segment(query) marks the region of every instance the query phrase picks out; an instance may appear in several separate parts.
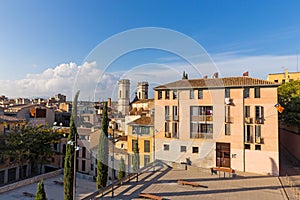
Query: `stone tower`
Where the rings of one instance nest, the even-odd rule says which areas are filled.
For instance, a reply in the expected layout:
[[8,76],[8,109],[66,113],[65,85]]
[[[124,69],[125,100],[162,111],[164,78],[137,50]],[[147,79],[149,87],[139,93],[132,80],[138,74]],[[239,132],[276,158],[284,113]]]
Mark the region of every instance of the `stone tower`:
[[138,82],[137,91],[138,100],[139,99],[148,99],[148,86],[149,86],[148,82]]
[[129,111],[130,95],[130,80],[126,79],[122,79],[118,81],[118,112],[121,113],[123,114],[121,115],[128,115]]

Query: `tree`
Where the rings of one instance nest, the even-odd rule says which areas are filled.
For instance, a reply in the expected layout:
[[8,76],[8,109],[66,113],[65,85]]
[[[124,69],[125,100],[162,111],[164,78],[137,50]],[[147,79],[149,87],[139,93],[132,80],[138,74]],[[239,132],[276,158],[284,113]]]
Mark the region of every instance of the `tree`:
[[184,79],[188,79],[188,75],[187,72],[186,74],[184,70],[182,77],[182,81]]
[[[1,134],[1,138],[0,139],[3,145],[0,146],[0,152],[3,158],[5,156],[9,158],[11,163],[19,165],[20,169],[20,179],[25,178],[25,174],[23,174],[24,171],[22,170],[24,165],[29,163],[31,166],[31,170],[29,176],[31,176],[33,171],[37,171],[33,175],[41,173],[41,169],[43,165],[50,162],[49,158],[50,158],[56,153],[52,146],[58,143],[61,137],[60,134],[50,128],[43,125],[39,125],[35,127],[22,125],[17,127],[9,132]],[[36,169],[40,165],[40,170]]]
[[133,153],[134,151],[133,158],[133,171],[137,173],[139,168],[139,154],[138,141],[134,144],[134,148]]
[[119,170],[118,179],[121,180],[125,175],[125,165],[123,157],[121,157],[119,166]]
[[46,192],[45,192],[43,180],[39,182],[37,186],[37,190],[35,200],[47,200],[46,196]]
[[74,97],[72,113],[70,121],[70,129],[69,134],[67,140],[73,142],[73,145],[66,145],[66,154],[64,162],[64,199],[67,200],[72,200],[73,198],[73,187],[75,174],[74,171],[74,165],[75,147],[78,136],[76,125],[75,123],[77,119],[77,103],[79,94],[79,90]]
[[105,102],[104,105],[102,115],[102,128],[100,133],[98,149],[97,166],[97,170],[96,185],[97,189],[100,189],[106,186],[107,182],[108,170],[108,125],[109,121],[107,111],[107,102]]
[[296,81],[289,82],[282,85],[278,87],[278,100],[280,104],[284,107],[284,111],[280,114],[280,118],[285,124],[294,126],[298,126],[299,129],[300,127],[300,81],[296,79]]

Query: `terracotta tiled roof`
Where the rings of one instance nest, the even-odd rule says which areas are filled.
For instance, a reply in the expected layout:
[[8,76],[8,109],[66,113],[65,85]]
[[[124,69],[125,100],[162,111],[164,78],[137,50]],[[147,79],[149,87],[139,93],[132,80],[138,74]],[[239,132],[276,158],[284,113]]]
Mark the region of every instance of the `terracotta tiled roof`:
[[0,122],[25,122],[25,119],[18,118],[4,115],[0,115]]
[[231,87],[252,86],[278,86],[281,84],[276,84],[273,82],[265,80],[255,78],[247,77],[243,76],[245,77],[236,77],[218,78],[198,79],[186,79],[173,82],[158,86],[154,88],[154,90],[169,89],[175,89],[194,88],[212,88],[227,87]]
[[145,117],[147,116],[143,117],[142,117],[135,120],[127,124],[130,125],[145,125],[149,126],[153,125],[153,123],[151,119],[151,117]]
[[142,103],[149,103],[154,102],[154,99],[142,99],[138,100],[134,102],[135,104]]

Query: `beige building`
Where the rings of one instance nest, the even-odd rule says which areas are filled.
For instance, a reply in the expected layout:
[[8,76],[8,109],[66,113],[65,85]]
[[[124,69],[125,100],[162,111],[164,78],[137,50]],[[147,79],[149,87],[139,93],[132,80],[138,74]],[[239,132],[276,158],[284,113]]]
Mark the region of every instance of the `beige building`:
[[300,80],[300,72],[288,72],[288,69],[286,69],[285,73],[279,73],[269,74],[267,80],[273,82],[277,83],[281,83],[290,82],[294,80]]
[[278,84],[269,81],[246,77],[233,77],[231,78],[221,78],[203,79],[181,80],[163,85],[154,88],[155,92],[155,128],[158,132],[155,136],[155,140],[156,158],[171,162],[187,162],[192,165],[208,168],[218,166],[225,167],[229,167],[239,171],[243,171],[274,175],[279,175],[278,121],[277,110],[273,107],[277,102],[277,90]]

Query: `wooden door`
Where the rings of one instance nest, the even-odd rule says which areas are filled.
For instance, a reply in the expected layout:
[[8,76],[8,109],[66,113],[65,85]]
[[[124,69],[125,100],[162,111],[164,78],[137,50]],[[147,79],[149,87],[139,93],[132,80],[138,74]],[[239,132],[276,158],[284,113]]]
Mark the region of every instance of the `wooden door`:
[[216,166],[221,167],[229,167],[230,169],[231,164],[230,160],[231,156],[230,151],[230,143],[216,143]]

